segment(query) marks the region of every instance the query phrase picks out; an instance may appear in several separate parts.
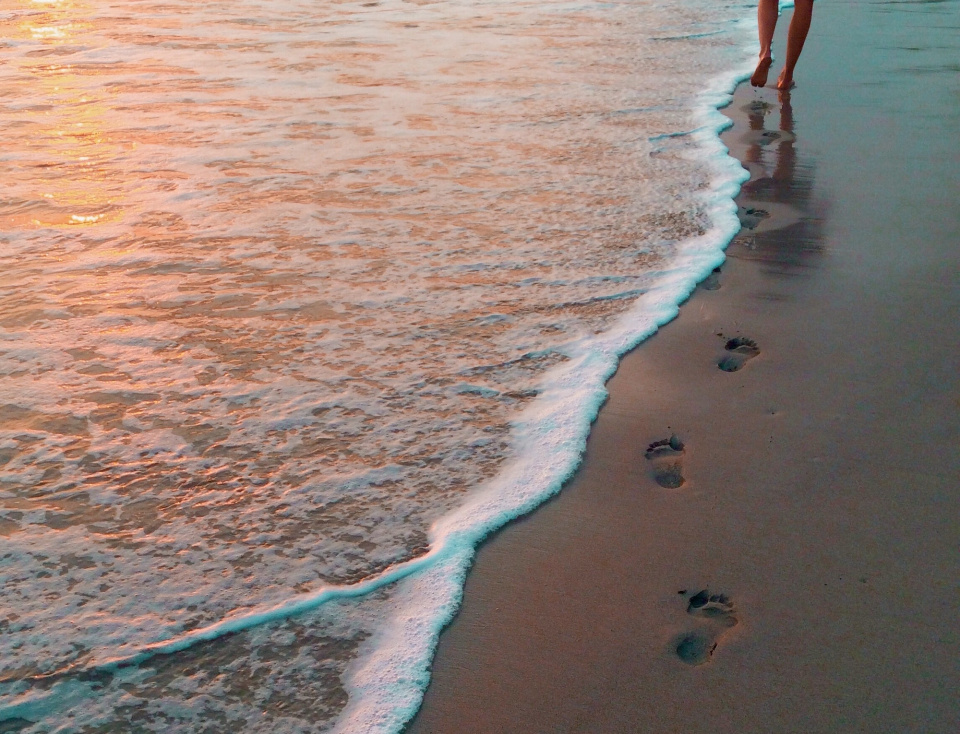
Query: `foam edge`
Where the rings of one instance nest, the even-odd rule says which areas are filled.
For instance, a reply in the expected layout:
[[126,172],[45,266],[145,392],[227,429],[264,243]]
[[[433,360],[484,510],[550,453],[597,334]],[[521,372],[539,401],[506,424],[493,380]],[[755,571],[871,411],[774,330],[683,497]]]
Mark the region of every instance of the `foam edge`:
[[740,228],[733,199],[749,176],[718,136],[734,123],[719,111],[731,102],[734,89],[752,74],[753,63],[714,78],[699,98],[694,112],[700,126],[692,133],[703,154],[711,161],[714,176],[703,200],[712,228],[704,234],[678,243],[678,255],[657,286],[640,297],[609,331],[580,344],[572,359],[547,373],[542,394],[519,416],[514,434],[518,457],[462,507],[434,524],[431,534],[431,549],[445,548],[444,556],[400,582],[394,598],[399,610],[387,626],[365,644],[364,652],[344,682],[350,699],[333,730],[337,734],[397,734],[417,714],[430,679],[430,667],[442,630],[452,621],[462,601],[463,585],[479,544],[498,528],[531,511],[558,492],[580,466],[590,428],[608,394],[604,385],[617,369],[620,358],[678,315],[680,308],[698,284],[725,260],[724,250]]

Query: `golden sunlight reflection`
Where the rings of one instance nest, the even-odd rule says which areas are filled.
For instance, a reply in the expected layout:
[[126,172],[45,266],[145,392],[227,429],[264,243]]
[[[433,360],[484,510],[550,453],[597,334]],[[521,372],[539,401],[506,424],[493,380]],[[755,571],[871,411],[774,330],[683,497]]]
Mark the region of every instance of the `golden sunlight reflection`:
[[92,45],[92,24],[83,20],[88,9],[84,4],[67,0],[21,0],[21,7],[33,9],[18,26],[4,30],[16,40],[33,42],[38,46],[19,57],[16,80],[21,92],[17,97],[31,100],[31,104],[22,108],[9,142],[26,152],[12,194],[0,206],[0,216],[5,225],[16,228],[66,227],[87,227],[117,220],[122,216],[121,206],[125,185],[122,169],[115,163],[123,147],[111,140],[108,128],[109,110],[106,103],[109,97],[99,83],[97,65],[72,63],[68,60],[75,53]]

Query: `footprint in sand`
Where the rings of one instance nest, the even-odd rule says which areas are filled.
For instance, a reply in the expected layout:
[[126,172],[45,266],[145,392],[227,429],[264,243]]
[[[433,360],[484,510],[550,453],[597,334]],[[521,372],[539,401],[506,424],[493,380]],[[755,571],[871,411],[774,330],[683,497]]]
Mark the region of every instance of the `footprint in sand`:
[[747,145],[766,146],[779,142],[781,143],[794,142],[796,139],[794,135],[788,131],[782,130],[750,130],[741,135],[741,141]]
[[652,463],[654,479],[661,487],[673,489],[678,488],[684,484],[685,480],[682,474],[682,458],[685,453],[684,443],[674,434],[668,439],[664,439],[650,444],[645,453],[645,458]]
[[675,652],[682,661],[690,665],[702,665],[709,660],[726,631],[739,623],[733,603],[725,594],[711,594],[705,589],[697,593],[689,601],[687,612],[703,621],[699,628],[681,636],[676,643]]
[[763,220],[768,219],[771,215],[768,210],[755,207],[750,207],[738,206],[738,218],[743,229],[754,230],[760,225]]
[[738,622],[733,603],[726,594],[710,594],[705,588],[693,596],[689,601],[687,610],[689,614],[715,621],[721,628],[729,628],[735,626]]
[[725,349],[730,353],[722,357],[718,362],[718,366],[722,371],[729,372],[734,372],[739,370],[751,359],[757,356],[761,351],[754,340],[743,337],[736,337],[726,342]]
[[762,99],[754,99],[754,100],[742,106],[741,109],[749,113],[760,114],[766,115],[777,109],[777,105]]
[[717,267],[702,281],[701,285],[703,289],[710,291],[715,291],[721,288],[720,279],[721,268]]

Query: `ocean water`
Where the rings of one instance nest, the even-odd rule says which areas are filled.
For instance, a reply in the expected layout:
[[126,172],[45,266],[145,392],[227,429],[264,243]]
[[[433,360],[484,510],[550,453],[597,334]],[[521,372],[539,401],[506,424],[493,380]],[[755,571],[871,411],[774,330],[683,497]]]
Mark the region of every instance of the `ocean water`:
[[573,471],[617,357],[673,316],[697,281],[718,264],[737,223],[731,199],[743,175],[715,138],[723,118],[715,111],[748,61],[754,29],[752,4],[698,0],[653,2],[234,0],[230,3],[138,0],[4,0],[0,6],[0,120],[5,138],[0,157],[0,568],[0,730],[31,732],[396,732],[417,708],[438,631],[455,610],[474,545],[491,530],[542,501]]

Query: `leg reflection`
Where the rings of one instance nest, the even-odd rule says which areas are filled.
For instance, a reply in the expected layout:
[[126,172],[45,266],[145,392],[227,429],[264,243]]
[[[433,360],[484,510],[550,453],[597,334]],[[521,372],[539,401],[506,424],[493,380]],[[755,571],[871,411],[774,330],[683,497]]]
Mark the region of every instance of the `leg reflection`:
[[780,275],[798,275],[815,265],[822,250],[820,221],[813,198],[814,164],[802,154],[802,146],[797,136],[794,109],[789,91],[778,91],[776,101],[767,98],[774,94],[765,90],[751,100],[750,88],[742,85],[735,96],[735,107],[746,114],[736,123],[730,134],[736,138],[730,145],[752,175],[737,200],[742,229],[731,245],[730,255],[765,261],[764,273]]

